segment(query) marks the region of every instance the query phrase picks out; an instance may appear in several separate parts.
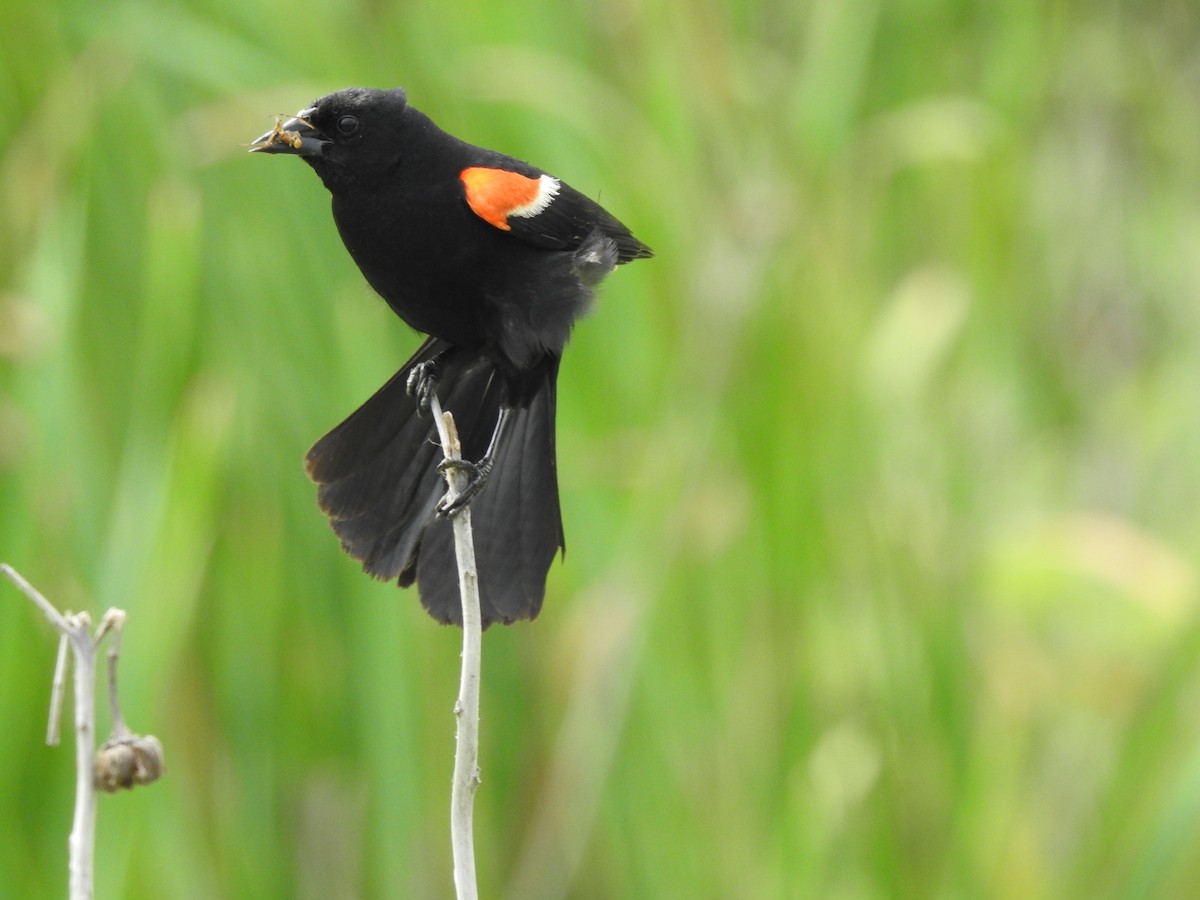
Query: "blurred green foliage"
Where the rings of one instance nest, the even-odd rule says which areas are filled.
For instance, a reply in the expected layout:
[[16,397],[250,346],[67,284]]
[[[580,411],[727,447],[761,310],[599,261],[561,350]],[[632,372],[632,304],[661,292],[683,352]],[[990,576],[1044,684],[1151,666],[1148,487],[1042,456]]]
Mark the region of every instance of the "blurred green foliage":
[[[569,554],[553,571],[541,619],[486,635],[477,841],[482,893],[490,897],[1189,897],[1200,878],[1200,402],[1200,21],[1191,2],[831,0],[461,3],[16,0],[0,31],[0,552],[61,607],[128,610],[122,673],[129,724],[163,739],[170,771],[159,785],[100,801],[98,897],[450,897],[448,806],[460,634],[429,622],[412,594],[368,580],[338,549],[300,467],[306,446],[382,384],[418,341],[367,289],[336,237],[321,184],[299,161],[247,156],[244,143],[320,94],[348,85],[407,86],[412,101],[454,134],[535,161],[600,199],[659,253],[616,274],[568,350],[562,374],[559,454]],[[42,746],[55,636],[15,590],[0,584],[1,893],[22,898],[62,896],[72,796],[71,751]]]

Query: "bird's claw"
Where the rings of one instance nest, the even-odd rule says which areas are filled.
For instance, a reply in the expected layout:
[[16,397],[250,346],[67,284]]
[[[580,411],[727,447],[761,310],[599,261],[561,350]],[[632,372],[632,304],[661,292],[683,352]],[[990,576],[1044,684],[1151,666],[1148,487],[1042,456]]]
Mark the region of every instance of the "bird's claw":
[[463,511],[482,490],[492,470],[492,461],[484,459],[479,463],[461,459],[444,459],[437,467],[438,473],[445,476],[452,471],[458,471],[466,473],[469,479],[460,491],[448,493],[440,500],[435,508],[436,516],[443,518],[453,518]]
[[425,415],[430,411],[431,406],[440,375],[436,361],[431,359],[415,365],[409,374],[406,384],[407,393],[416,398],[418,414]]

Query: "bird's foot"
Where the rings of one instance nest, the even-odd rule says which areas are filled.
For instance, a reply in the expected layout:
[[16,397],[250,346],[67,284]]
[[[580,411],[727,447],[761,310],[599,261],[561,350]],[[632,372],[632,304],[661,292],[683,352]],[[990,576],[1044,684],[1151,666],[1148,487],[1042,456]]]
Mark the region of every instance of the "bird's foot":
[[423,415],[429,413],[440,375],[436,358],[419,363],[410,371],[406,384],[407,393],[416,398],[418,414]]
[[442,518],[453,518],[463,511],[481,491],[485,485],[492,471],[493,461],[486,457],[478,463],[460,459],[445,459],[437,466],[437,471],[444,476],[452,470],[464,472],[470,477],[463,489],[453,494],[448,493],[441,499],[435,508],[436,515]]

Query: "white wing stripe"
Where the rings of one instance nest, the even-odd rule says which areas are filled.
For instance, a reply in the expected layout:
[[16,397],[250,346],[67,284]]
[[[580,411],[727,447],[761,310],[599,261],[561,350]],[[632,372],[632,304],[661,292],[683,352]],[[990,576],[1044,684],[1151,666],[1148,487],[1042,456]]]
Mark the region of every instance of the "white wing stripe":
[[560,189],[560,181],[547,174],[540,175],[537,195],[529,202],[506,211],[508,216],[516,216],[526,218],[530,218],[537,215],[546,209],[557,195]]

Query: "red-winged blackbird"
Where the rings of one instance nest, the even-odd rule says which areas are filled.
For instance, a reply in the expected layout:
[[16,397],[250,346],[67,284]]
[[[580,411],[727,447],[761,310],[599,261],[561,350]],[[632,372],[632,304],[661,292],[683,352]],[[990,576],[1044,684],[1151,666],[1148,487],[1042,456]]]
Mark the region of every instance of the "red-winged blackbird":
[[409,586],[416,580],[426,610],[440,622],[462,624],[450,517],[462,506],[445,504],[438,468],[441,453],[428,409],[431,390],[455,417],[472,479],[465,500],[472,502],[483,624],[535,618],[542,605],[548,568],[564,541],[557,488],[554,428],[558,363],[574,322],[588,309],[596,284],[616,266],[652,253],[606,210],[558,179],[515,158],[465,143],[448,134],[407,102],[404,90],[345,89],[322,98],[252,143],[252,150],[301,156],[331,191],[333,216],[343,242],[367,280],[405,322],[430,336],[413,357],[366,403],[313,446],[307,457],[308,473],[319,486],[318,500],[345,548],[373,576]]

